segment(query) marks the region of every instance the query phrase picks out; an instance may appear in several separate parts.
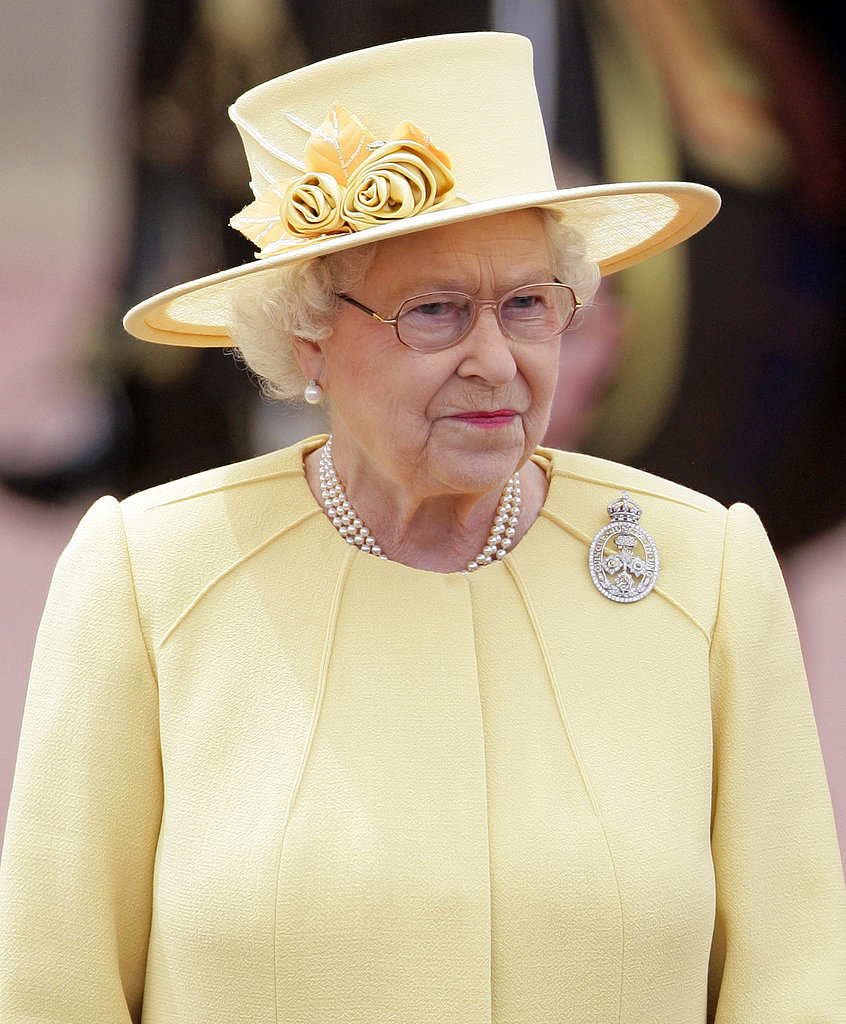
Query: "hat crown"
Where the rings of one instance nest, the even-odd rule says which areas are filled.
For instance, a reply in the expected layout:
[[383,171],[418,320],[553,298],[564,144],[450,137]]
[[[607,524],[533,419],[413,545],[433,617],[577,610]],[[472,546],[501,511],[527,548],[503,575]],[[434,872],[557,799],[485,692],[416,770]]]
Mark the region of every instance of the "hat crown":
[[520,35],[485,32],[411,39],[344,54],[292,72],[250,90],[235,102],[229,112],[241,135],[250,170],[252,190],[257,197],[270,186],[291,179],[305,170],[304,153],[312,131],[322,124],[335,103],[350,111],[378,139],[387,139],[398,124],[411,120],[451,159],[457,195],[472,202],[555,189],[555,182],[533,75],[531,42]]

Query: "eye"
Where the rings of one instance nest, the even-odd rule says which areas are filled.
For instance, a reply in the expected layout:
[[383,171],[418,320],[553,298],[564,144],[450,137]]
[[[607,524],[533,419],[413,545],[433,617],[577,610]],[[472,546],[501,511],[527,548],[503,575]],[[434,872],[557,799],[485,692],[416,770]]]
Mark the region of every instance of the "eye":
[[454,303],[438,301],[439,302],[429,302],[420,304],[411,308],[407,313],[425,316],[435,316],[454,315],[456,311],[456,307]]
[[405,304],[399,315],[402,320],[409,324],[420,324],[425,323],[429,325],[452,324],[463,321],[466,317],[469,306],[468,300],[453,293],[433,293],[412,300]]
[[545,296],[541,293],[527,292],[511,296],[503,306],[503,311],[506,315],[517,316],[523,316],[542,313],[546,308]]

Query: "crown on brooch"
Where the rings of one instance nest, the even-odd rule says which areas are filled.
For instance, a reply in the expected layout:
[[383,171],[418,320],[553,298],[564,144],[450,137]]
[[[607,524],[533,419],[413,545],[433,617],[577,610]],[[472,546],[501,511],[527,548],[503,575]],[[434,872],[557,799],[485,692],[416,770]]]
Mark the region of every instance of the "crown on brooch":
[[624,523],[632,523],[637,524],[641,517],[643,511],[640,505],[629,497],[628,492],[623,491],[621,497],[608,505],[607,510],[609,515],[613,521]]

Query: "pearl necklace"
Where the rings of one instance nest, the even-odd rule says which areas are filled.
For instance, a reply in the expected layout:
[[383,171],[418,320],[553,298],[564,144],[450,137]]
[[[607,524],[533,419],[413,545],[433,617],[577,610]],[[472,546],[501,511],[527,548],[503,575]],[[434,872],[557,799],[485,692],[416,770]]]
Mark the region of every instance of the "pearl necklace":
[[[332,437],[330,436],[321,451],[319,463],[319,478],[324,511],[341,536],[351,545],[356,546],[362,551],[387,560],[387,557],[349,501],[338,478],[332,457]],[[503,557],[512,546],[522,502],[519,479],[519,474],[515,473],[507,482],[502,493],[485,546],[477,556],[468,562],[461,574],[466,574]]]

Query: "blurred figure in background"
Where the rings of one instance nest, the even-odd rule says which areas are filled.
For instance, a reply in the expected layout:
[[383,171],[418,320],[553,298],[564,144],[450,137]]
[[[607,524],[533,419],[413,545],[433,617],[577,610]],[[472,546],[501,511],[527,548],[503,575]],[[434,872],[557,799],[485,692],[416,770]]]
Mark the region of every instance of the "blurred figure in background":
[[54,4],[41,0],[26,4],[6,5],[0,37],[0,64],[3,70],[0,98],[4,117],[0,183],[0,313],[3,372],[0,376],[0,478],[9,486],[49,498],[84,484],[98,467],[113,456],[119,427],[112,380],[105,374],[98,339],[105,325],[114,321],[114,301],[131,251],[129,163],[126,130],[131,102],[128,68],[132,62],[135,7],[131,1],[86,0],[75,6],[72,19],[58,18]]
[[[846,496],[844,474],[829,472],[844,435],[844,327],[846,315],[843,82],[832,56],[837,46],[813,3],[797,10],[772,0],[744,0],[730,5],[706,0],[571,0],[554,6],[554,23],[538,27],[545,51],[557,36],[557,55],[547,59],[555,94],[547,118],[560,146],[593,176],[649,179],[678,174],[716,186],[724,198],[719,227],[711,238],[694,240],[646,268],[620,274],[620,288],[632,315],[624,359],[628,370],[615,384],[585,445],[593,453],[634,459],[645,467],[715,493],[722,501],[745,500],[757,508],[780,552],[836,522]],[[497,27],[515,29],[537,5],[499,0],[491,6]]]
[[68,26],[41,2],[19,7],[3,21],[3,105],[11,124],[4,134],[4,172],[0,194],[6,267],[2,277],[4,375],[0,387],[0,476],[7,488],[38,500],[67,499],[86,489],[123,493],[249,454],[253,447],[246,421],[252,393],[244,374],[228,357],[150,352],[129,342],[116,312],[145,293],[253,254],[233,232],[222,233],[220,211],[236,209],[247,200],[238,173],[243,160],[225,136],[227,103],[251,85],[300,65],[306,58],[283,5],[272,0],[148,0],[112,4],[84,2]]
[[[307,58],[290,23],[285,4],[270,0],[145,0],[136,91],[134,155],[135,187],[135,224],[133,258],[124,288],[124,304],[195,275],[213,272],[221,266],[253,259],[252,250],[236,232],[220,230],[230,213],[247,201],[242,173],[243,157],[229,138],[228,104],[244,89],[303,64]],[[133,414],[133,435],[124,488],[127,492],[252,454],[255,447],[252,435],[254,391],[242,370],[225,354],[183,350],[154,351],[127,338],[115,316],[111,343]]]

